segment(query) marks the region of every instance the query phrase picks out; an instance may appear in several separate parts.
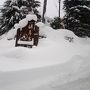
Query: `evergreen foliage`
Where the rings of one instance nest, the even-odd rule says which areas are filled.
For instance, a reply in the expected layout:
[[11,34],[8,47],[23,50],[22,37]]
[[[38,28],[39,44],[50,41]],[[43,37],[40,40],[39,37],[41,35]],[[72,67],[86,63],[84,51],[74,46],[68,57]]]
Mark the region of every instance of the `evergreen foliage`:
[[[72,0],[69,2],[67,2],[69,0],[65,0],[64,4],[64,8],[66,12],[66,14],[64,18],[64,20],[65,28],[70,30],[74,32],[77,36],[82,37],[86,36],[90,37],[90,10],[89,6],[90,2],[86,3],[86,1],[84,0],[80,1],[82,0]],[[70,4],[68,5],[67,3],[68,3]],[[71,3],[72,2],[74,3]]]
[[4,4],[3,8],[1,9],[1,13],[2,15],[0,19],[1,19],[0,27],[1,25],[0,29],[0,33],[1,35],[5,33],[6,32],[7,32],[17,23],[22,19],[25,18],[28,13],[32,12],[37,15],[38,19],[42,18],[41,17],[39,14],[39,11],[36,9],[40,6],[40,2],[39,1],[31,0],[7,0]]
[[59,17],[55,17],[54,19],[50,24],[53,29],[58,29],[62,28],[62,25],[59,23],[61,23],[61,19]]
[[65,0],[64,3],[64,10],[67,12],[69,12],[69,9],[72,7],[80,5],[88,5],[86,1],[87,0]]

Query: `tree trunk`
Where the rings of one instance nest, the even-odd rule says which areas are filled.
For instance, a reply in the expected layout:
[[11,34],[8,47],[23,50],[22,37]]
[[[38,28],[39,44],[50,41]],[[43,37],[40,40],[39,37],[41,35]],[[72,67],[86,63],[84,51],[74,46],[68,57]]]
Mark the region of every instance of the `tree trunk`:
[[61,6],[60,3],[61,5],[61,0],[59,0],[59,19],[60,17],[60,10]]
[[44,24],[45,22],[45,16],[47,3],[47,0],[44,0],[43,9],[42,21]]

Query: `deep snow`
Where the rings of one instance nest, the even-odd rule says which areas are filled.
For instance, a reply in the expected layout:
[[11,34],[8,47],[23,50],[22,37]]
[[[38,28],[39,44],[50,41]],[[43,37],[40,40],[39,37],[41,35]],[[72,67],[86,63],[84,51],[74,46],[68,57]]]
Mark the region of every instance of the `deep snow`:
[[[15,47],[15,40],[6,40],[10,38],[11,38],[15,35],[15,31],[13,30],[14,31],[11,30],[8,34],[4,35],[0,41],[0,90],[74,90],[89,90],[90,76],[90,52],[90,39],[88,38],[80,38],[73,34],[71,31],[63,29],[58,30],[54,30],[48,26],[45,25],[41,23],[36,24],[40,27],[40,33],[41,35],[45,35],[48,38],[40,39],[39,44],[37,47],[29,48],[19,47]],[[71,43],[70,41],[65,38],[66,36],[69,37],[73,37],[73,39]],[[84,82],[84,86],[83,84]]]

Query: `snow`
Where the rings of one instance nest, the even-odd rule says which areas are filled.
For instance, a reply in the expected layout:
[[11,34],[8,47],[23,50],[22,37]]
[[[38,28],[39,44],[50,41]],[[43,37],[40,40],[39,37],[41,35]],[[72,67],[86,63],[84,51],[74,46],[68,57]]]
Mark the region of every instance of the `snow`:
[[12,6],[13,8],[19,11],[20,11],[19,7],[17,6]]
[[19,25],[17,22],[14,26],[16,30],[21,27]]
[[26,18],[29,22],[30,21],[32,20],[37,21],[37,16],[32,14],[30,14],[26,16]]
[[[69,8],[71,9],[79,7],[82,7],[88,10],[90,10],[90,7],[89,7],[85,5],[81,6],[83,5],[79,5],[77,6]],[[78,9],[74,9],[79,12],[81,11]]]
[[[8,37],[10,37],[14,36],[13,32],[14,32],[12,28],[12,30],[4,36],[2,38],[0,41],[0,90],[89,90],[90,88],[89,83],[90,85],[90,38],[81,38],[77,37],[74,33],[68,30],[64,29],[55,30],[48,26],[40,22],[36,24],[39,26],[40,30],[40,34],[45,36],[47,37],[39,40],[39,45],[36,47],[31,48],[19,47],[15,47],[15,41],[14,39],[10,40],[7,40],[7,34],[8,34]],[[69,37],[73,37],[73,42],[69,42],[69,40],[65,38],[66,36]]]
[[25,6],[21,6],[20,9],[21,10],[25,9],[27,7]]
[[19,24],[20,28],[21,28],[25,27],[28,23],[29,22],[25,19],[27,18],[23,19],[20,21],[19,20]]
[[27,17],[19,21],[19,23],[16,23],[14,26],[17,31],[18,28],[22,28],[21,29],[27,25],[28,23],[28,21],[35,20],[33,21],[37,21],[37,16],[33,14],[29,14],[26,16]]
[[15,38],[16,33],[17,33],[15,29],[10,30],[7,34],[7,38],[8,40],[11,39]]

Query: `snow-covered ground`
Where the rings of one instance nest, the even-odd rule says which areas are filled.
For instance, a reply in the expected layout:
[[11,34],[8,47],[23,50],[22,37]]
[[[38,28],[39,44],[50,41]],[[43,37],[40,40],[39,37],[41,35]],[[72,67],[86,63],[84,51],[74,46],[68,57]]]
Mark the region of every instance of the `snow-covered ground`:
[[[88,38],[80,38],[73,34],[71,31],[63,29],[58,30],[54,30],[48,26],[45,25],[41,23],[36,24],[40,27],[40,34],[44,35],[48,38],[41,39],[39,40],[39,44],[37,47],[29,48],[19,47],[15,47],[15,40],[7,40],[7,38],[11,38],[13,36],[11,35],[13,31],[9,32],[8,34],[3,36],[3,37],[0,41],[0,90],[89,90],[90,88],[89,83],[90,85],[90,39]],[[68,37],[73,37],[72,41],[70,42],[69,43]],[[15,35],[15,32],[12,34]]]

